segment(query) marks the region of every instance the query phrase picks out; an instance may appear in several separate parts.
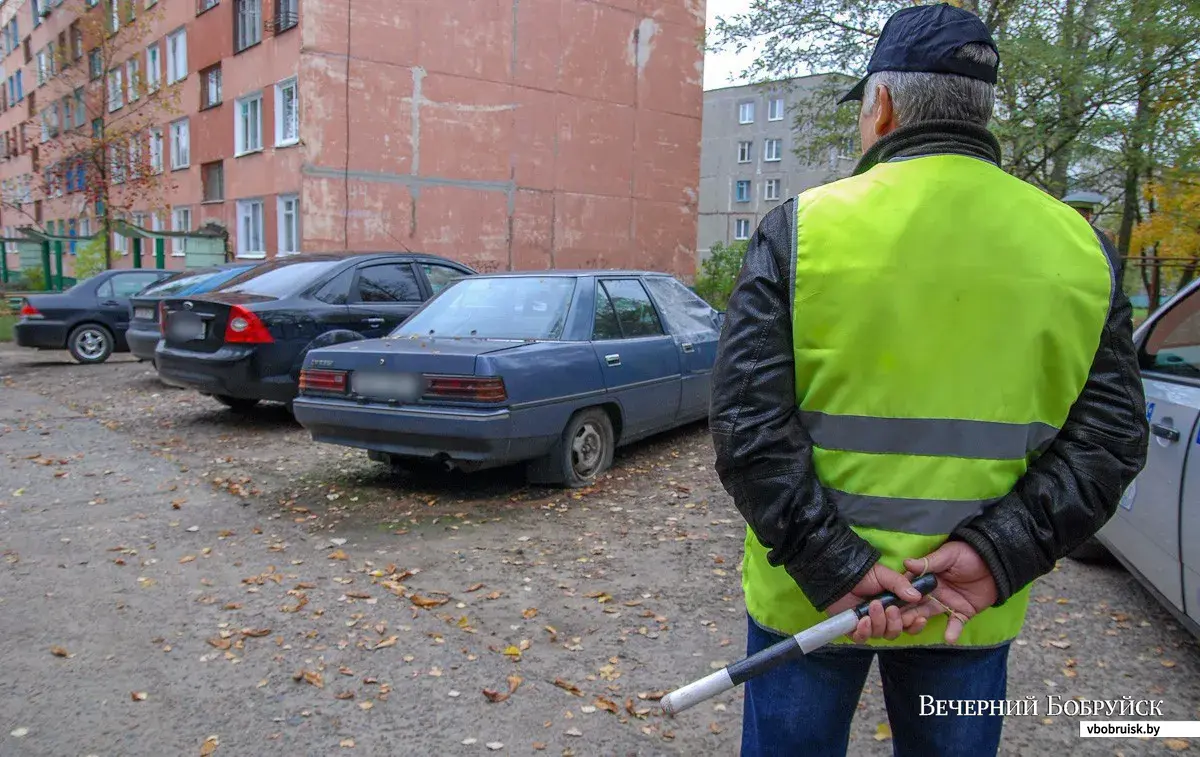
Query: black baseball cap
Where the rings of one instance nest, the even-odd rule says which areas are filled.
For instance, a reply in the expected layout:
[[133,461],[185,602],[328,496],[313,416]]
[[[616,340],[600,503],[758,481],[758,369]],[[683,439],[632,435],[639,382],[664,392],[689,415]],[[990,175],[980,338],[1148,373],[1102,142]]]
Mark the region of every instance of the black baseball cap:
[[921,5],[902,9],[890,17],[879,36],[865,76],[838,102],[862,100],[869,75],[883,71],[902,71],[956,74],[995,84],[997,80],[998,64],[991,66],[952,57],[966,44],[981,43],[997,49],[988,29],[979,17],[968,11],[943,3],[933,5]]

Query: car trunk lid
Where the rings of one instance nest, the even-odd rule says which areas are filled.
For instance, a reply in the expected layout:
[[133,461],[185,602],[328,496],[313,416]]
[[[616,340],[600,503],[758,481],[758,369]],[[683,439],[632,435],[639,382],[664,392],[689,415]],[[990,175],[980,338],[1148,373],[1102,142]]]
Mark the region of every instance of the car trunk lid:
[[253,313],[256,305],[276,301],[274,297],[241,293],[209,293],[201,297],[173,297],[162,300],[163,327],[165,343],[168,347],[199,352],[215,352],[225,345],[225,334],[233,309],[237,306]]

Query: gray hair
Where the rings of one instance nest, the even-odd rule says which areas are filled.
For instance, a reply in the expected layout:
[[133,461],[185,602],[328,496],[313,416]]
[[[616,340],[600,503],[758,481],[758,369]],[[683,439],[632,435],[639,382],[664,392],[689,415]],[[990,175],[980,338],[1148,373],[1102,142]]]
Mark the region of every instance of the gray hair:
[[[937,120],[949,120],[964,121],[986,126],[992,115],[995,95],[994,85],[975,79],[955,74],[895,71],[881,71],[870,76],[863,95],[862,112],[869,113],[874,111],[877,87],[884,86],[891,96],[896,124],[902,126]],[[990,66],[996,65],[998,57],[993,48],[981,43],[969,43],[956,52],[955,57]]]

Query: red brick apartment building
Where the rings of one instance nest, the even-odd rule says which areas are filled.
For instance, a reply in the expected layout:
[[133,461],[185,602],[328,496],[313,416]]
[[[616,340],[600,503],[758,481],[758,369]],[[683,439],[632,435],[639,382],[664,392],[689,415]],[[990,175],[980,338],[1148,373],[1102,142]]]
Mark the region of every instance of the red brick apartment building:
[[[158,175],[154,190],[121,202],[127,220],[152,229],[191,230],[214,220],[228,229],[234,255],[252,259],[303,251],[413,250],[447,255],[483,270],[632,267],[666,270],[690,279],[694,272],[701,126],[704,0],[115,0],[23,0],[0,1],[0,102],[0,224],[8,236],[25,225],[86,236],[101,227],[82,171],[73,174],[54,135],[146,122],[130,142],[128,170]],[[104,60],[100,50],[129,50],[125,60]],[[50,187],[43,176],[61,164],[69,167]],[[183,266],[182,252],[168,255],[170,267]],[[116,199],[129,188],[113,184]]]

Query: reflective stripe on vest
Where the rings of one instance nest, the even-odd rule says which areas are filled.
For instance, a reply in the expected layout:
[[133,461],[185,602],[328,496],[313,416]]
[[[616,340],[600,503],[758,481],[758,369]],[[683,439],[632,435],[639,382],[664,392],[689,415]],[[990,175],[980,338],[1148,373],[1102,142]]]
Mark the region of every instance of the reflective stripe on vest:
[[[1086,381],[1108,312],[1114,281],[1109,263],[1090,225],[1068,207],[984,161],[960,156],[932,156],[878,165],[861,175],[808,190],[796,200],[796,245],[791,266],[796,399],[801,421],[814,443],[813,464],[834,505],[853,530],[881,551],[880,564],[902,571],[904,558],[920,557],[937,548],[957,526],[1005,497],[1035,458],[1049,447]],[[771,565],[767,550],[748,529],[742,575],[748,612],[762,625],[790,635],[824,619],[782,567]],[[1028,586],[1001,606],[984,610],[964,628],[961,645],[990,646],[1007,642],[1021,630],[1028,599]],[[945,616],[936,616],[922,633],[893,640],[872,640],[871,646],[941,646]]]

